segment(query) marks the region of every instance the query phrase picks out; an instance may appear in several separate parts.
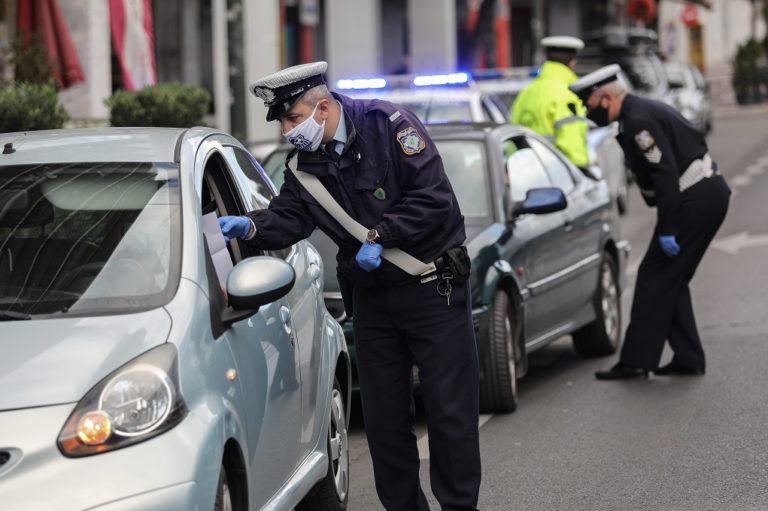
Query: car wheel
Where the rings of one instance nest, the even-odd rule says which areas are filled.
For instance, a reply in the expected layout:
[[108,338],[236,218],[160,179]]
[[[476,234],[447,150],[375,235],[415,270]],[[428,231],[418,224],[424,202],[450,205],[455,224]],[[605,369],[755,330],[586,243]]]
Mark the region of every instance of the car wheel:
[[597,286],[594,296],[594,303],[596,319],[591,323],[579,329],[572,334],[575,349],[580,354],[586,356],[600,356],[614,354],[618,348],[621,332],[621,309],[620,292],[617,277],[617,266],[612,256],[605,252],[602,258]]
[[485,413],[507,413],[515,411],[518,403],[515,347],[517,343],[515,336],[516,331],[508,296],[504,291],[497,290],[494,295],[492,304],[487,348],[482,365],[483,370],[480,385],[480,409]]
[[222,464],[220,471],[218,486],[214,506],[214,511],[232,511],[234,510],[226,469]]
[[349,486],[349,465],[348,432],[346,421],[346,408],[344,400],[344,395],[338,380],[334,379],[331,402],[331,411],[329,419],[327,445],[329,462],[326,476],[310,492],[295,509],[299,511],[341,511],[346,510],[347,506]]

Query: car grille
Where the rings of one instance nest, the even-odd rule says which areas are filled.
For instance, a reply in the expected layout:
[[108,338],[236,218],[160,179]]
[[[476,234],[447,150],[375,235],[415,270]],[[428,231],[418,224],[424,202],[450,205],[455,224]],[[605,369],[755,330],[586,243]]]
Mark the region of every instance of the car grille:
[[11,456],[11,454],[7,451],[0,451],[0,467],[1,467],[10,460]]

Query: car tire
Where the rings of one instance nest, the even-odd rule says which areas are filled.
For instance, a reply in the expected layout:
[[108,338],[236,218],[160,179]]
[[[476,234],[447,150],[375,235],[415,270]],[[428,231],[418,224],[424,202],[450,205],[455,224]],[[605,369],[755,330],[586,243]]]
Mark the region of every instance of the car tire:
[[344,394],[338,380],[334,378],[334,384],[331,397],[332,403],[328,427],[327,446],[329,463],[326,475],[309,493],[296,508],[296,511],[344,511],[347,507],[349,488],[349,463],[348,432],[346,420],[346,408],[344,400]]
[[214,506],[214,511],[233,511],[235,508],[233,504],[232,494],[230,488],[226,469],[223,464],[220,469],[220,472],[217,490]]
[[482,373],[480,385],[480,408],[483,413],[509,413],[515,411],[518,403],[516,358],[516,330],[508,294],[500,289],[494,293],[491,310],[488,339],[488,345],[482,363]]
[[593,301],[596,319],[592,322],[575,331],[572,336],[575,349],[581,356],[603,356],[615,353],[619,345],[621,334],[621,303],[617,266],[613,257],[607,251],[602,257],[598,279]]

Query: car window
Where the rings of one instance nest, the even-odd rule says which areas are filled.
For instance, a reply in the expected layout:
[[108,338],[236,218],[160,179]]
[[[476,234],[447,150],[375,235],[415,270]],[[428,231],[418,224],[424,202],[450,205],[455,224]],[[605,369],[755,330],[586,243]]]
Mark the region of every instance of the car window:
[[536,155],[533,149],[518,141],[509,140],[505,144],[505,151],[509,150],[513,147],[517,147],[506,159],[506,166],[510,196],[514,202],[520,202],[525,200],[528,191],[533,188],[552,187],[546,171],[541,161]]
[[263,168],[267,175],[278,190],[281,188],[284,181],[285,160],[290,150],[289,148],[279,148],[270,153],[263,163]]
[[[252,201],[257,209],[266,209],[274,195],[273,188],[273,184],[268,182],[265,178],[265,174],[259,168],[258,164],[254,162],[252,156],[239,148],[230,146],[225,150],[233,152],[236,158],[238,165],[248,179],[250,187]],[[288,247],[284,249],[264,251],[265,254],[284,259],[288,257],[293,247]]]
[[559,188],[566,194],[574,188],[575,184],[572,176],[567,166],[552,150],[536,139],[532,138],[528,140],[530,146],[537,154],[543,163],[550,178],[553,185]]
[[435,141],[436,146],[442,158],[445,170],[458,201],[462,214],[466,217],[483,217],[490,216],[490,205],[488,195],[487,161],[483,143],[476,141]]
[[64,314],[118,313],[163,306],[176,292],[180,266],[180,197],[177,165],[170,163],[136,163],[105,162],[96,164],[50,164],[30,166],[5,166],[0,174],[0,309],[30,314]]
[[401,102],[401,104],[407,108],[417,116],[423,123],[434,123],[464,121],[466,122],[474,120],[471,105],[469,101],[443,101],[436,99],[434,100],[426,100],[422,103]]

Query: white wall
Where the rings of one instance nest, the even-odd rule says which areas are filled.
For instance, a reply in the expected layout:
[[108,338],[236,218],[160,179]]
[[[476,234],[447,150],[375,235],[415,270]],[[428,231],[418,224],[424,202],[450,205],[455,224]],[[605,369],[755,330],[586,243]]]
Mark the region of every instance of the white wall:
[[457,65],[456,28],[456,11],[455,0],[409,0],[407,9],[411,55],[411,67],[413,72],[428,73],[454,71]]
[[[381,74],[381,61],[380,0],[331,0],[325,2],[325,29],[327,60],[329,65],[327,76],[328,80],[333,83],[340,78],[362,77]],[[331,89],[336,88],[331,84]]]
[[68,0],[59,4],[71,33],[86,78],[84,82],[64,90],[59,94],[61,102],[75,121],[92,120],[104,122],[109,118],[109,110],[103,102],[111,95],[111,52],[108,2],[101,0]]
[[[713,0],[711,9],[698,8],[704,27],[705,49],[705,60],[707,69],[718,70],[730,67],[730,62],[736,51],[737,46],[750,37],[753,18],[753,9],[750,0]],[[686,61],[688,57],[687,27],[683,23],[681,19],[684,3],[665,1],[659,3],[659,36],[661,49],[671,60]],[[765,35],[766,29],[761,13],[757,12],[756,37],[761,40]]]

